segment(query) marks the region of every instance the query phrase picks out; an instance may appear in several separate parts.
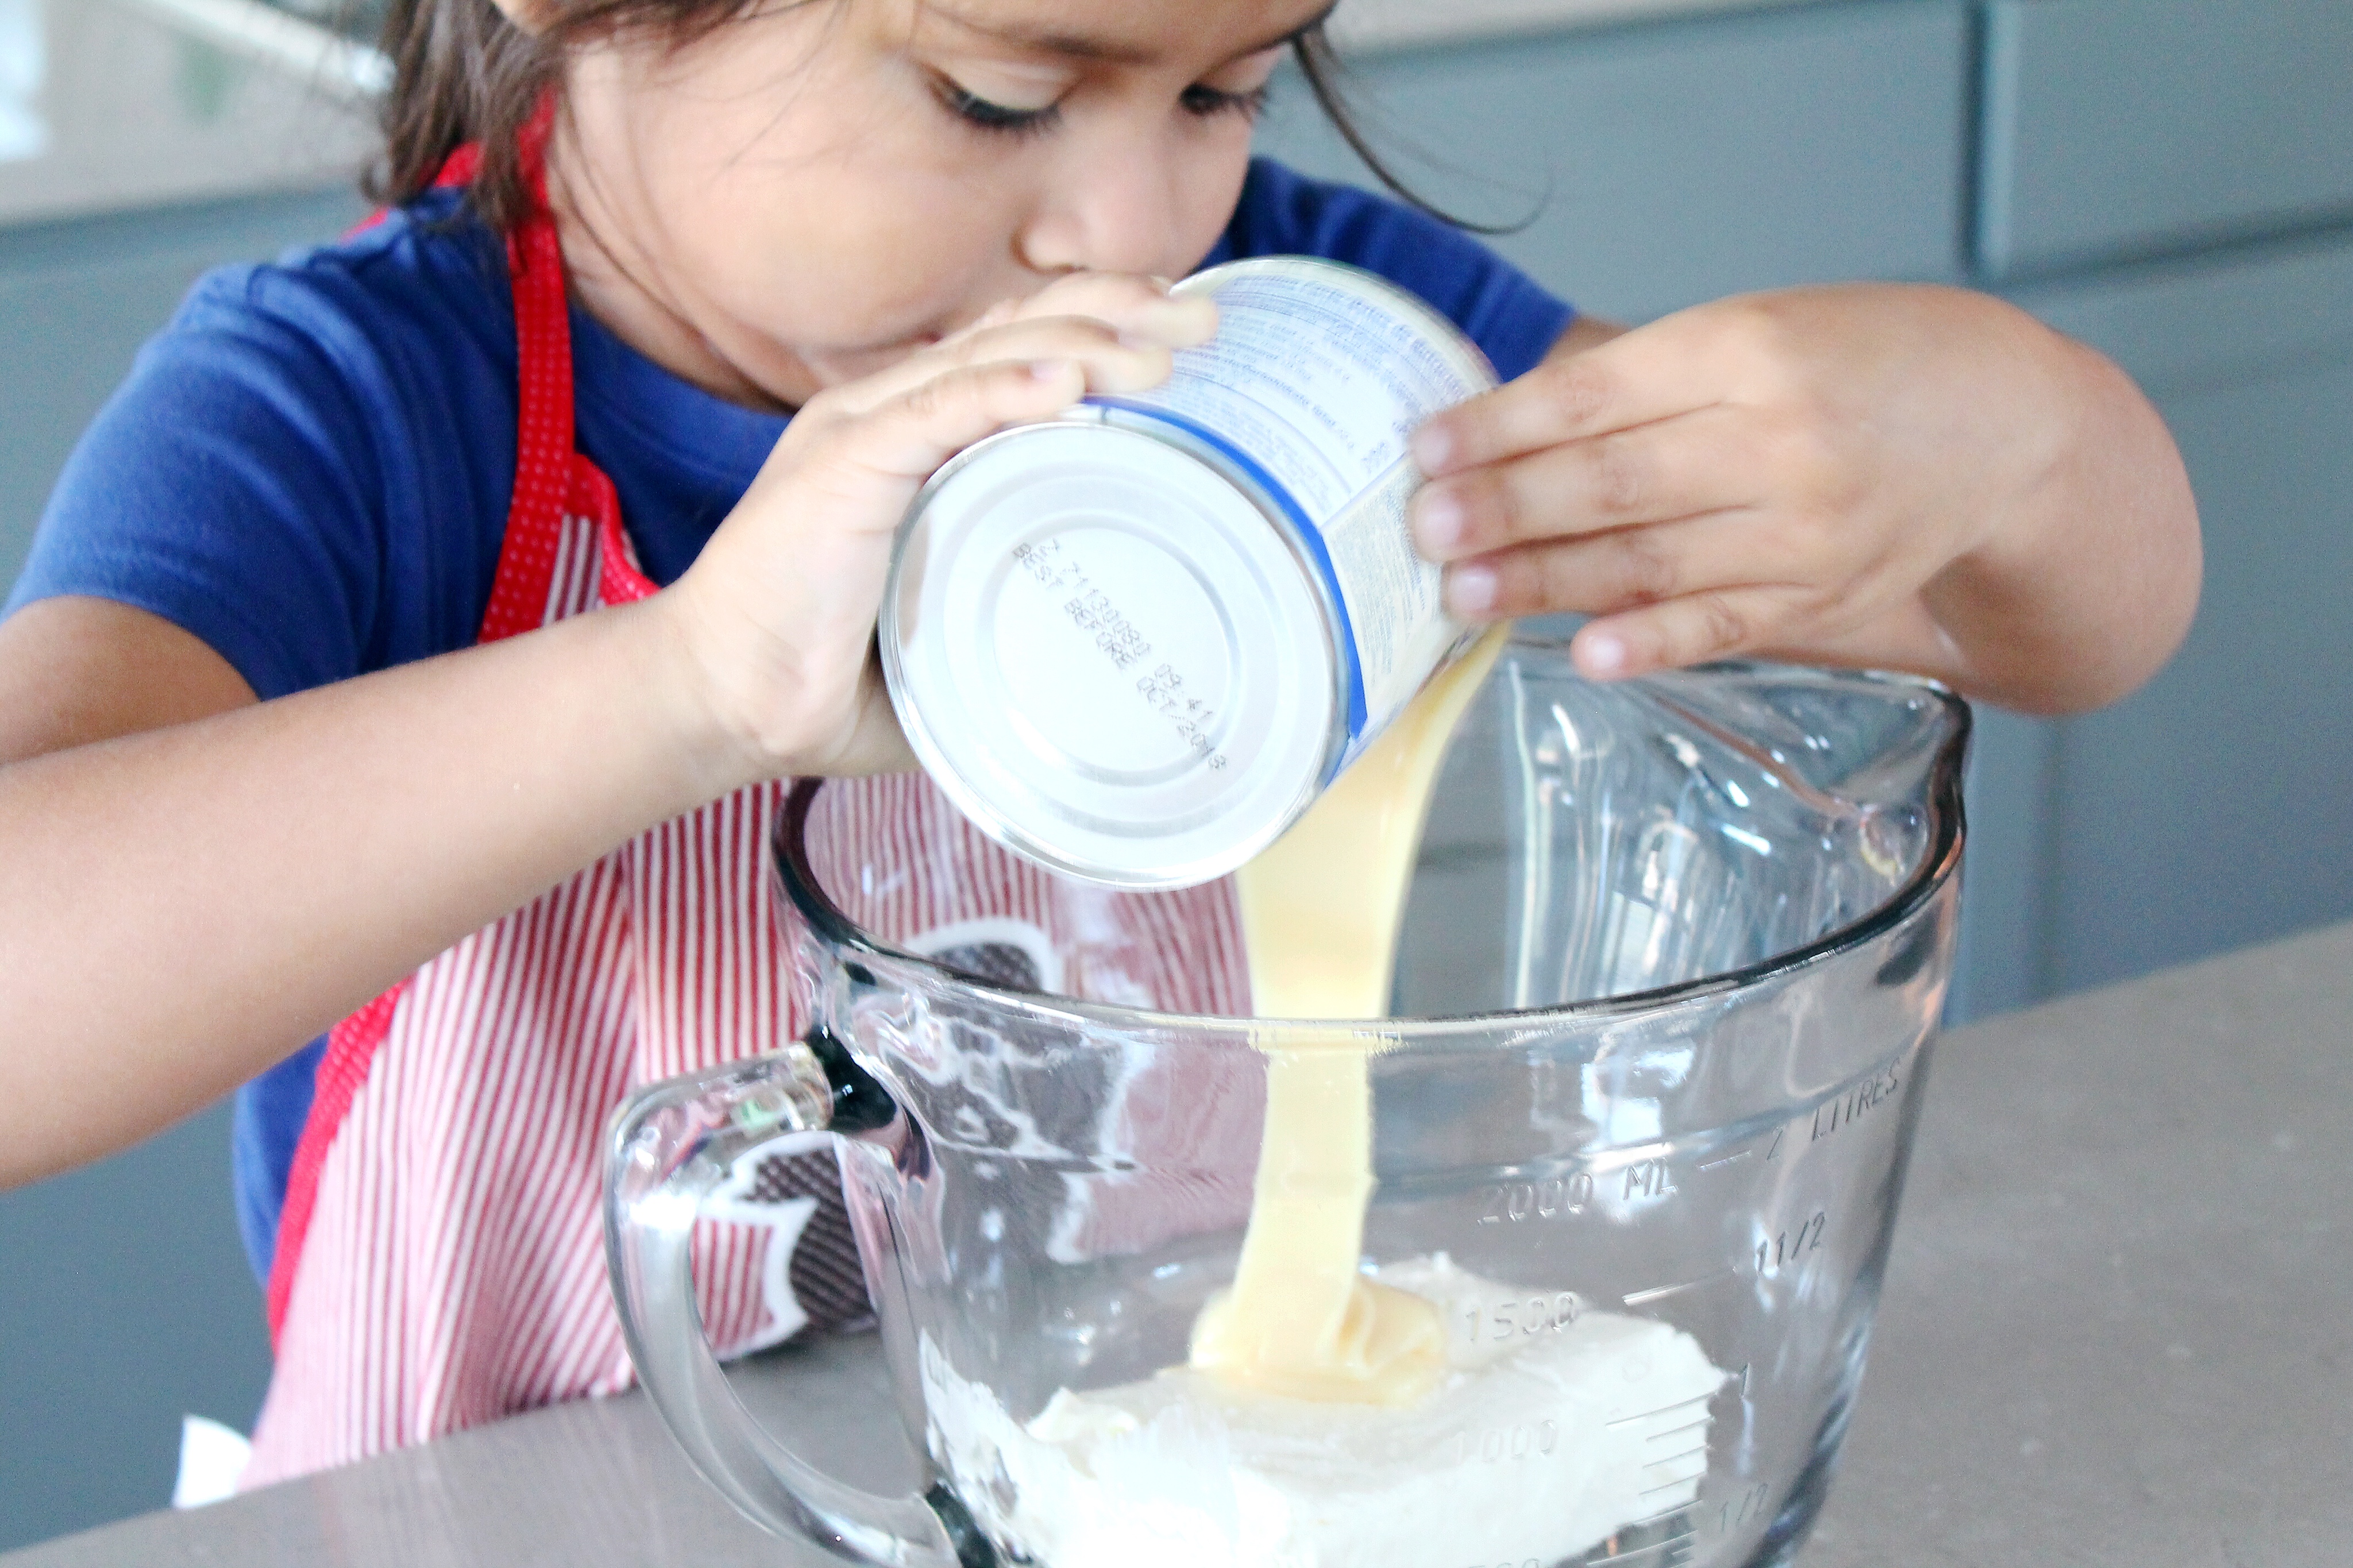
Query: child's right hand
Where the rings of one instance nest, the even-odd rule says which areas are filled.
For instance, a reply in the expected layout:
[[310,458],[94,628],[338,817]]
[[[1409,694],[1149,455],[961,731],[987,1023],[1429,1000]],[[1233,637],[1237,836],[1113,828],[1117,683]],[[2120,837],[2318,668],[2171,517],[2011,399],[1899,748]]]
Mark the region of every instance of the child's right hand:
[[877,771],[911,765],[871,653],[894,531],[923,482],[955,453],[999,429],[1054,416],[1090,392],[1143,391],[1167,378],[1173,349],[1202,343],[1215,331],[1215,308],[1207,300],[1173,298],[1157,280],[1105,274],[1072,274],[1026,300],[997,305],[968,327],[874,375],[822,391],[799,411],[746,494],[685,575],[653,602],[689,656],[682,664],[697,725],[733,753],[731,769],[744,779]]
[[869,656],[894,528],[923,479],[955,451],[1008,424],[1051,416],[1088,392],[1139,390],[1166,378],[1173,348],[1209,337],[1214,309],[1142,279],[1078,275],[996,310],[881,374],[811,398],[744,497],[682,580],[647,601],[262,703],[227,660],[186,632],[144,611],[90,599],[45,600],[0,626],[0,1188],[124,1146],[247,1079],[457,942],[648,829],[744,784],[783,774],[888,768],[904,755]]

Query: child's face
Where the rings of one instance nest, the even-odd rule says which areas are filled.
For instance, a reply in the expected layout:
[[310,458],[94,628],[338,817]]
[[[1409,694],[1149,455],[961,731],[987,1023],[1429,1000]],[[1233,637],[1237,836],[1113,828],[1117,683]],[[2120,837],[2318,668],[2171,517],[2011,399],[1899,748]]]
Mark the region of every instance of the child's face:
[[681,50],[619,41],[578,55],[568,80],[569,131],[554,166],[575,271],[590,303],[659,357],[721,391],[797,405],[820,388],[866,375],[1063,272],[1080,268],[1181,276],[1208,252],[1231,213],[1247,164],[1253,104],[1290,36],[1324,12],[1328,0],[834,0],[834,4],[780,4]]

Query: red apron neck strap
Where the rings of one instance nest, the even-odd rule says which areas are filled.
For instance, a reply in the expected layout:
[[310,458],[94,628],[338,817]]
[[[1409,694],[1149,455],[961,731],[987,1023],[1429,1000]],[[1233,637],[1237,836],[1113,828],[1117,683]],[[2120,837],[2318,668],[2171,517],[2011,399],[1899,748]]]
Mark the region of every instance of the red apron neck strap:
[[[571,490],[575,449],[573,368],[566,290],[560,241],[545,196],[545,153],[552,129],[554,102],[552,93],[543,98],[518,134],[519,164],[534,197],[531,212],[508,236],[507,249],[517,336],[519,383],[517,466],[501,559],[480,637],[486,642],[536,628],[544,619],[565,500]],[[463,149],[450,161],[453,167],[472,149]]]
[[434,189],[444,189],[470,185],[479,172],[482,159],[482,150],[480,142],[468,142],[460,145],[450,153],[433,182]]
[[[543,95],[517,132],[517,164],[537,205],[545,207],[544,159],[546,147],[552,134],[555,100],[553,90]],[[480,142],[470,142],[460,144],[449,154],[434,181],[435,189],[469,185],[479,174],[484,155]]]

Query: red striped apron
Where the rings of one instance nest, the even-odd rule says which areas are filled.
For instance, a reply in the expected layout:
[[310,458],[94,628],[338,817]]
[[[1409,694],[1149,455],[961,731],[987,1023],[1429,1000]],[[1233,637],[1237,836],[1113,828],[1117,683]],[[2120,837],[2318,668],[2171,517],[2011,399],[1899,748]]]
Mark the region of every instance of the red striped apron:
[[[617,1105],[638,1085],[771,1049],[800,1030],[807,977],[797,973],[795,920],[773,900],[763,857],[786,785],[750,788],[657,828],[452,948],[332,1032],[289,1183],[268,1301],[277,1364],[241,1486],[249,1489],[559,1400],[620,1390],[633,1376],[606,1282],[598,1201],[604,1131]],[[556,229],[543,209],[509,237],[520,364],[519,463],[501,558],[480,636],[486,642],[649,595],[608,479],[574,447],[572,366],[565,287]],[[868,1310],[831,1158],[777,1161],[698,1237],[698,1292],[704,1321],[723,1355],[776,1343],[809,1324],[850,1324]],[[978,891],[954,900],[918,880],[877,920],[879,935],[971,965],[1038,961],[1072,930],[1101,928],[1099,900],[1063,908],[1055,886],[976,834],[920,774],[830,784],[857,796],[837,833],[871,842],[930,835],[993,869]],[[1126,978],[1138,1000],[1173,1010],[1234,1014],[1246,1005],[1231,895],[1220,885],[1134,902],[1140,922]],[[1140,1245],[1177,1215],[1073,1214],[1070,1246]],[[1113,1114],[1150,1134],[1171,1116],[1168,1087],[1134,1084]],[[1222,1224],[1244,1194],[1211,1197]],[[529,163],[544,140],[544,115],[525,142]],[[469,178],[472,156],[461,153],[444,180]]]

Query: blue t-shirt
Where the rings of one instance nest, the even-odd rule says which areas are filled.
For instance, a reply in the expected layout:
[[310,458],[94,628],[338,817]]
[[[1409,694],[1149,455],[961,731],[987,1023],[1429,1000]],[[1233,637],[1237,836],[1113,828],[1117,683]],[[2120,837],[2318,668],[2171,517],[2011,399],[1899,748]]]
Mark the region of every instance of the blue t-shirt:
[[[503,247],[450,193],[435,193],[355,237],[269,265],[227,268],[201,280],[169,328],[148,346],[67,465],[7,609],[63,594],[98,596],[145,609],[189,630],[225,658],[264,700],[473,644],[495,573],[516,461],[517,352]],[[673,376],[574,309],[576,444],[614,482],[640,563],[658,584],[676,580],[744,492],[785,427],[785,418],[736,407]],[[1351,188],[1318,184],[1265,160],[1254,162],[1229,227],[1203,264],[1263,254],[1309,254],[1356,263],[1406,287],[1458,322],[1508,380],[1534,367],[1568,325],[1571,310],[1475,241],[1409,208]],[[241,1227],[255,1270],[266,1279],[292,1155],[309,1110],[322,1042],[316,1042],[239,1091],[232,1159]]]

